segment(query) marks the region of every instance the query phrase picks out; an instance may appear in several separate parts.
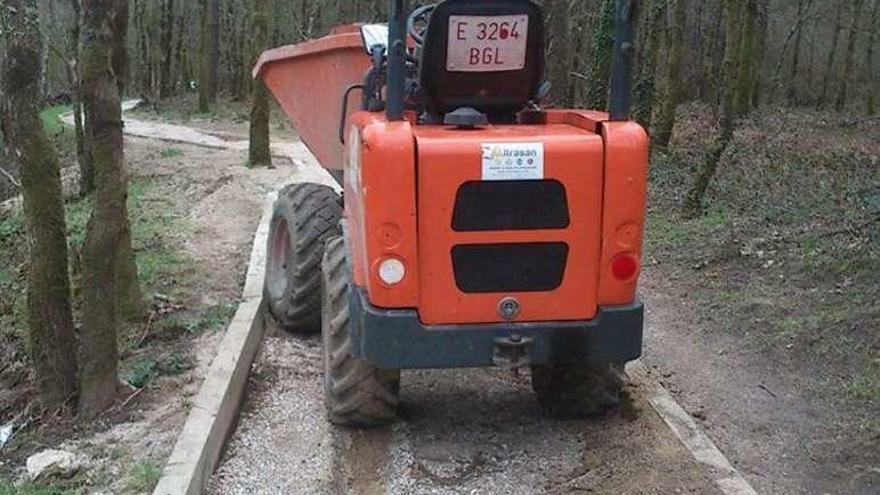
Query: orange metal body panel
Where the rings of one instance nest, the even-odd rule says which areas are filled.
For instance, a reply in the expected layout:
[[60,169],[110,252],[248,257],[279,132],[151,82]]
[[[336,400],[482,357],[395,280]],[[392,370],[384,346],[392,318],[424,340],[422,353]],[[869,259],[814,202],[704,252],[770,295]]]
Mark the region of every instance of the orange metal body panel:
[[[326,37],[268,51],[261,56],[253,72],[254,77],[261,77],[295,126],[302,140],[326,169],[343,169],[343,146],[338,137],[338,130],[343,93],[349,86],[362,82],[371,62],[363,46],[363,42],[357,25],[339,27]],[[359,92],[350,97],[349,116],[359,109]]]
[[[484,323],[504,321],[498,313],[497,304],[505,296],[515,295],[520,302],[522,310],[516,321],[569,320],[589,320],[596,314],[596,290],[600,244],[603,162],[603,144],[600,135],[568,125],[492,126],[485,129],[464,131],[441,127],[416,127],[414,131],[418,144],[418,171],[419,263],[421,279],[418,310],[422,321],[428,324],[451,323]],[[457,232],[452,229],[452,215],[458,189],[465,182],[482,180],[482,144],[488,142],[523,143],[544,143],[544,177],[557,180],[566,187],[571,223],[567,229],[493,232]],[[562,283],[557,289],[545,292],[464,294],[456,286],[450,253],[454,245],[517,242],[555,242],[564,242],[569,245],[569,256]]]
[[[355,284],[366,289],[370,303],[381,308],[416,308],[425,324],[486,323],[503,321],[497,313],[497,303],[502,297],[515,294],[523,309],[516,321],[588,320],[594,317],[598,306],[630,303],[635,299],[638,274],[627,280],[616,279],[611,270],[612,260],[623,253],[641,259],[647,178],[648,140],[645,131],[636,123],[607,121],[607,115],[597,111],[549,111],[546,125],[491,126],[478,130],[458,130],[441,126],[414,126],[410,122],[388,123],[382,113],[357,112],[352,118],[345,173],[346,212],[353,255]],[[571,220],[568,229],[494,232],[457,232],[452,229],[452,214],[458,188],[465,182],[481,179],[481,144],[488,142],[543,142],[545,149],[545,178],[559,180],[566,188]],[[571,248],[562,286],[547,292],[465,294],[456,287],[450,253],[454,245],[464,244],[565,241]],[[387,256],[403,261],[407,273],[403,282],[390,288],[378,279],[378,263]]]
[[637,260],[641,260],[647,193],[647,182],[649,155],[649,139],[644,129],[635,122],[608,122],[601,124],[605,146],[606,165],[603,221],[601,271],[599,282],[599,305],[627,304],[634,299],[638,281],[638,272],[628,280],[621,281],[615,278],[611,272],[612,259],[621,254],[631,254]]
[[[416,205],[416,151],[412,128],[408,122],[388,122],[382,113],[357,112],[352,119],[352,134],[347,140],[348,152],[346,156],[345,185],[345,215],[348,221],[350,241],[354,259],[354,280],[356,285],[367,288],[370,301],[374,306],[390,308],[412,308],[418,306],[419,268]],[[406,269],[406,275],[403,281],[392,288],[384,284],[377,276],[377,264],[385,257],[394,257],[402,261]]]

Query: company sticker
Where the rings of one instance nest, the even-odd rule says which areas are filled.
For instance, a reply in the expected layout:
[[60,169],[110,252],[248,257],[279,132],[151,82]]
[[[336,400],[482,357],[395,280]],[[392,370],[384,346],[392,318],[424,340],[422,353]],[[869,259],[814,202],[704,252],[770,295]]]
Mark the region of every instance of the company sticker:
[[482,181],[531,180],[540,180],[544,178],[544,143],[482,143]]

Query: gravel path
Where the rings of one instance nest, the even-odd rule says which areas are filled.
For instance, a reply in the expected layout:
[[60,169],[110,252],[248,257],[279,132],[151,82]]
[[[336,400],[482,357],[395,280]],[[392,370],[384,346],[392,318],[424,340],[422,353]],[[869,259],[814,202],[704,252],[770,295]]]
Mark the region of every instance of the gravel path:
[[249,396],[222,462],[209,487],[208,494],[499,494],[631,493],[635,494],[718,493],[703,468],[699,467],[635,389],[630,387],[630,401],[617,413],[597,420],[560,422],[546,419],[535,402],[527,374],[498,370],[458,370],[405,372],[402,379],[402,420],[390,429],[361,432],[332,427],[324,420],[320,370],[320,343],[317,337],[290,336],[273,328],[252,371]]

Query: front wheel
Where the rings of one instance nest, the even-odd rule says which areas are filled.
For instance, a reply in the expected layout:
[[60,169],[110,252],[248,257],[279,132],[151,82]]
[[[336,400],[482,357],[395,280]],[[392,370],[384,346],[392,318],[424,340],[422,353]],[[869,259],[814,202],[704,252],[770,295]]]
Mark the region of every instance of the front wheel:
[[599,415],[619,405],[621,391],[623,384],[623,364],[610,364],[589,366],[579,365],[537,365],[531,367],[532,385],[537,397],[538,401],[548,414],[554,417],[565,419],[574,419]]
[[288,186],[281,190],[275,203],[269,232],[264,293],[271,314],[281,327],[293,333],[317,333],[321,327],[321,279],[320,272],[325,243],[328,238],[339,235],[339,221],[342,215],[340,196],[331,187],[313,183],[301,183]]
[[395,421],[398,401],[400,371],[381,369],[352,354],[350,300],[350,271],[346,261],[343,237],[335,237],[327,242],[322,266],[323,288],[322,320],[325,402],[329,420],[334,424],[358,427],[374,427],[384,425]]

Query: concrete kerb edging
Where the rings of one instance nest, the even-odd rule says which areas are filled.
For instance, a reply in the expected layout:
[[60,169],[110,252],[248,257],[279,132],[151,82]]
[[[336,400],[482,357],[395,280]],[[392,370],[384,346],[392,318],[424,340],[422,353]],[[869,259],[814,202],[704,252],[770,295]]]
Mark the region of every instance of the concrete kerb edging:
[[192,407],[164,469],[153,495],[198,495],[202,493],[219,460],[223,446],[234,425],[244,393],[251,366],[258,352],[265,333],[265,302],[261,296],[265,269],[265,248],[268,235],[273,203],[278,193],[272,193],[267,196],[266,206],[254,240],[241,302],[229,326],[199,391],[193,400]]

